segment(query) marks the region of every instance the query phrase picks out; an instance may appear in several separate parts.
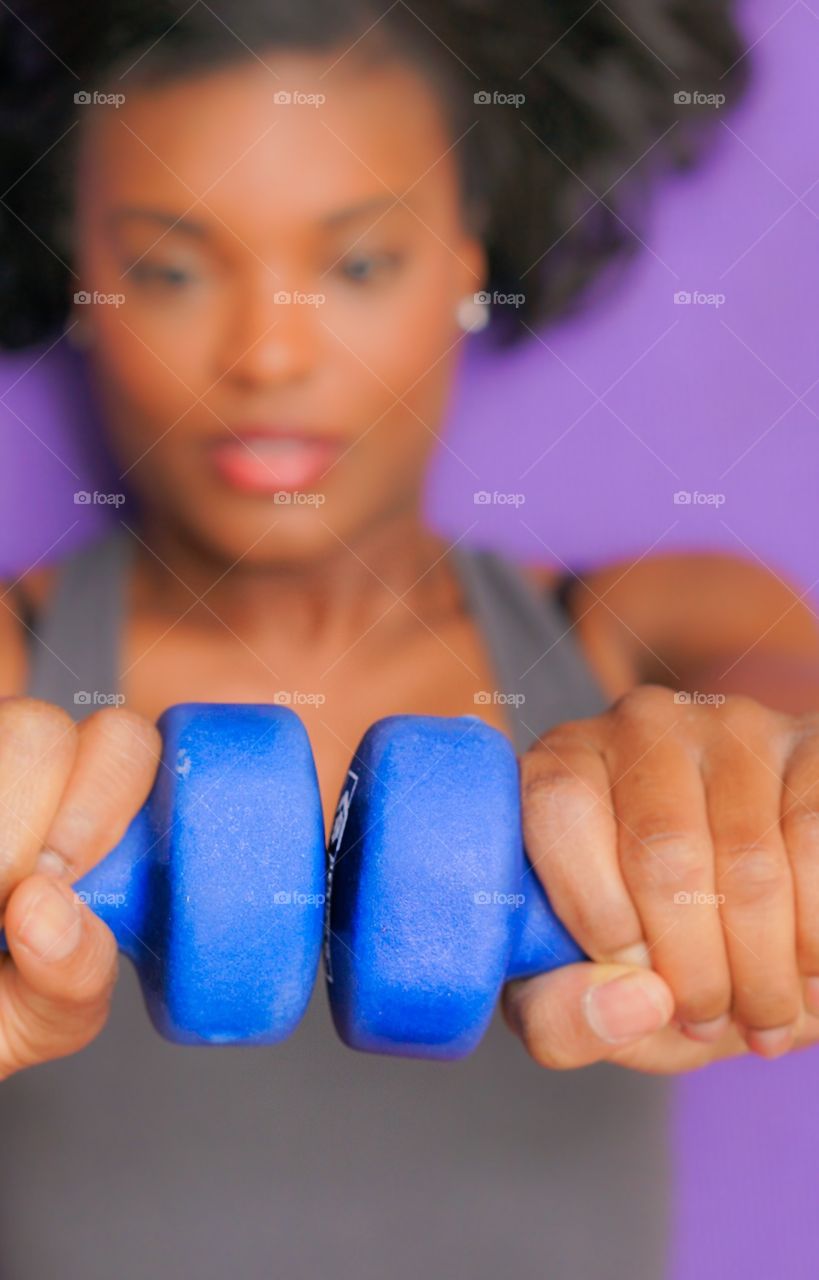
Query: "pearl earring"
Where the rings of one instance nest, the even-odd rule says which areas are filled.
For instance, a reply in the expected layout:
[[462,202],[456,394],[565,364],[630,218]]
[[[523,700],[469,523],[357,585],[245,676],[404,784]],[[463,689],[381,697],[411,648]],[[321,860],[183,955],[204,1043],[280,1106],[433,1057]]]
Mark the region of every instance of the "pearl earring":
[[466,332],[477,332],[486,328],[490,321],[490,314],[489,295],[483,292],[463,296],[456,307],[456,317],[460,328]]

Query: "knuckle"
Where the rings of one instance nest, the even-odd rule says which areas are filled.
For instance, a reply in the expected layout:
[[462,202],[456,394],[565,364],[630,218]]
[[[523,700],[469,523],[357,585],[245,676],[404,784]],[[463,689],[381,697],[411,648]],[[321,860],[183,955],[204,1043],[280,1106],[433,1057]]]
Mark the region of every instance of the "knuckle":
[[505,990],[503,998],[503,1008],[507,1021],[521,1040],[527,1053],[537,1065],[555,1069],[568,1069],[578,1064],[569,1049],[571,1038],[569,1029],[560,1025],[560,1009],[552,1008],[547,1019],[543,1006],[543,998],[531,989],[531,983],[523,983],[513,997]]
[[776,1027],[795,1021],[799,1015],[801,1004],[798,991],[791,988],[760,990],[758,985],[735,988],[734,998],[736,1010],[739,1020],[747,1026],[759,1029],[770,1027]]
[[806,841],[813,843],[819,839],[819,800],[815,804],[803,801],[794,804],[783,816],[783,823],[797,839],[797,844]]
[[711,981],[688,987],[669,982],[675,996],[678,1016],[685,1021],[706,1021],[717,1017],[730,1010],[732,994],[730,982],[718,983]]
[[725,865],[719,876],[720,885],[724,886],[733,903],[755,902],[763,898],[773,897],[786,887],[789,873],[786,861],[778,850],[761,842],[749,841],[740,841],[726,845],[720,852],[720,862]]
[[576,893],[572,903],[573,914],[572,925],[576,939],[593,958],[607,958],[626,949],[635,944],[635,919],[633,911],[615,904],[597,903],[586,894]]
[[97,710],[89,719],[98,733],[103,746],[114,753],[117,758],[129,763],[148,756],[158,759],[161,749],[161,737],[155,725],[139,714],[127,708],[115,707],[105,707]]
[[647,889],[667,890],[672,886],[676,889],[684,889],[690,885],[702,884],[709,870],[708,861],[704,858],[701,842],[693,833],[660,823],[641,825],[634,833],[626,832],[621,837],[620,857],[623,873],[629,883]]
[[79,1010],[93,1010],[101,1006],[108,1007],[119,972],[119,959],[116,943],[109,929],[95,919],[81,961],[72,971],[70,983],[66,987],[61,998],[63,1004]]
[[791,724],[787,716],[766,706],[752,697],[744,694],[732,694],[725,697],[724,701],[718,708],[717,721],[728,731],[740,738],[757,738],[762,730],[769,732],[772,727],[783,728]]
[[611,709],[617,718],[626,721],[661,718],[666,718],[675,711],[676,707],[674,692],[666,686],[652,683],[645,683],[637,686],[623,694],[613,705]]
[[17,748],[46,750],[64,737],[73,735],[76,731],[74,721],[64,709],[42,700],[28,697],[6,699],[0,706],[0,733]]
[[578,776],[559,767],[541,763],[536,771],[530,767],[521,774],[521,800],[525,817],[549,816],[574,807],[579,800],[592,803],[596,797],[590,787]]

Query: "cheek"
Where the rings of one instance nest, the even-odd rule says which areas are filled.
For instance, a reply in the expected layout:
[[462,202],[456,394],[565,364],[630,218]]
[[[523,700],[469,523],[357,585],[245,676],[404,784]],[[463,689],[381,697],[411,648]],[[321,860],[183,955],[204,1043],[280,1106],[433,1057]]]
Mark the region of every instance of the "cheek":
[[[454,317],[458,297],[449,256],[431,258],[415,267],[407,280],[383,297],[347,310],[345,317],[332,321],[332,328],[345,339],[340,351],[345,354],[350,375],[360,389],[362,402],[369,402],[375,410],[373,417],[391,407],[399,398],[433,427],[437,429],[459,350],[458,336],[461,332]],[[408,411],[397,404],[395,408],[406,416]]]

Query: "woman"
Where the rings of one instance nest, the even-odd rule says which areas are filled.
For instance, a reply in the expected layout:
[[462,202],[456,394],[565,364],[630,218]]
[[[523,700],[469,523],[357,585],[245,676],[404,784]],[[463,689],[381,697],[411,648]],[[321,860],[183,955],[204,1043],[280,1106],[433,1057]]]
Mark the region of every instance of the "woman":
[[[668,1219],[665,1076],[740,1052],[772,1056],[817,1039],[813,882],[806,866],[815,819],[818,638],[809,612],[778,579],[728,557],[679,556],[608,567],[582,581],[444,541],[423,525],[420,496],[467,333],[485,323],[504,342],[567,308],[629,242],[644,154],[683,161],[696,153],[695,117],[673,103],[679,83],[706,89],[743,58],[722,4],[577,7],[543,1],[391,5],[315,1],[193,5],[117,1],[72,14],[54,2],[7,15],[3,127],[10,137],[3,223],[3,341],[20,346],[59,331],[84,348],[124,502],[109,538],[10,587],[0,643],[4,922],[12,954],[0,973],[0,1059],[4,1164],[0,1225],[3,1276],[194,1274],[405,1276],[654,1276],[662,1274]],[[526,843],[559,913],[594,961],[513,986],[478,1053],[452,1068],[348,1053],[333,1038],[320,994],[293,1039],[271,1050],[175,1049],[150,1032],[130,967],[118,979],[112,938],[69,888],[117,840],[149,790],[156,768],[155,716],[171,702],[271,700],[284,692],[296,702],[313,741],[327,822],[354,746],[370,722],[391,712],[480,715],[511,737],[521,755]],[[671,691],[702,690],[709,700],[687,703]],[[484,300],[523,293],[522,307]]]

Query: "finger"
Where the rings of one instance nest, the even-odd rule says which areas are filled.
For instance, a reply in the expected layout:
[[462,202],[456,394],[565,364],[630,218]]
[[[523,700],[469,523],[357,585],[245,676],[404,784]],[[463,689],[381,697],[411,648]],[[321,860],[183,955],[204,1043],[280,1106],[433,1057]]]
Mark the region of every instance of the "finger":
[[593,960],[649,966],[641,922],[627,889],[618,863],[616,825],[609,795],[610,780],[604,759],[590,735],[593,731],[581,724],[567,724],[544,735],[521,759],[521,808],[525,850],[545,888],[554,910],[578,944]]
[[23,881],[10,896],[6,917],[6,934],[11,956],[0,969],[0,1077],[29,1066],[78,1051],[92,1039],[104,1025],[117,972],[117,948],[112,932],[86,907],[80,903],[70,886],[46,876],[34,875]]
[[814,729],[795,745],[785,770],[782,804],[781,826],[794,884],[797,964],[801,974],[805,976],[804,991],[806,1007],[815,1015],[819,1015],[819,733]]
[[43,853],[37,865],[38,870],[76,880],[92,867],[120,841],[132,819],[144,803],[151,789],[161,752],[161,739],[157,728],[146,719],[126,709],[105,708],[91,715],[78,726],[77,752],[74,767],[57,811],[45,836]]
[[724,720],[704,762],[707,805],[715,849],[715,866],[724,936],[732,975],[734,1017],[746,1030],[748,1047],[766,1056],[784,1051],[791,1043],[794,1024],[802,1007],[801,980],[797,966],[794,886],[780,824],[786,745],[754,725],[753,710],[736,713],[734,723]]
[[584,1066],[616,1055],[621,1050],[667,1026],[674,1012],[673,998],[669,988],[660,976],[648,970],[580,962],[531,979],[509,983],[504,990],[502,1008],[507,1024],[522,1040],[530,1056],[540,1065],[556,1069],[567,1069]]
[[720,1038],[730,1021],[731,978],[716,898],[712,844],[698,754],[688,742],[686,725],[673,705],[665,703],[665,713],[634,720],[618,734],[610,764],[615,777],[611,788],[618,825],[619,859],[625,881],[639,914],[653,966],[671,987],[681,1028],[690,1036],[710,1043]]
[[56,706],[28,698],[11,698],[0,703],[0,908],[13,888],[32,871],[73,766],[76,750],[76,728],[68,714]]

